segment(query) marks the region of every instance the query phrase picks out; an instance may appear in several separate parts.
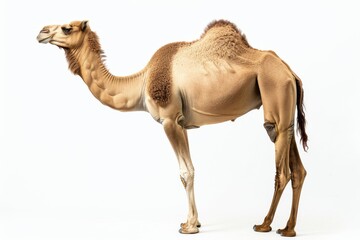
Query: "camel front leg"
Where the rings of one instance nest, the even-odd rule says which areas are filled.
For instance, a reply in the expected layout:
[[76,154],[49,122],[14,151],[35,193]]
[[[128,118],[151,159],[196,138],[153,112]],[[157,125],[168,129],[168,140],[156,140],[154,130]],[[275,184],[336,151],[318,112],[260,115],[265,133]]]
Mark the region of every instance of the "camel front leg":
[[169,119],[163,120],[163,126],[167,136],[174,150],[178,160],[180,169],[180,178],[183,184],[187,194],[189,209],[188,215],[186,223],[182,223],[179,232],[186,234],[198,233],[199,231],[200,224],[198,220],[198,214],[195,202],[194,191],[194,168],[190,156],[188,140],[186,130],[181,127],[177,122]]

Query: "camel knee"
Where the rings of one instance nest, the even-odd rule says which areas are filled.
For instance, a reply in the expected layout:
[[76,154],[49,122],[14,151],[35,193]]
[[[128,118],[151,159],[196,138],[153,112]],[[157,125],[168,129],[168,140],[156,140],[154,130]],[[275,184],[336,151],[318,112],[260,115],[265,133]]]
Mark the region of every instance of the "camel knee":
[[286,186],[290,179],[290,177],[282,176],[281,175],[277,181],[276,179],[275,188],[275,189],[282,190],[284,190]]
[[302,186],[303,183],[307,174],[306,170],[303,168],[296,170],[291,173],[291,178],[292,188],[295,189],[301,186]]
[[284,190],[288,182],[290,181],[291,177],[289,173],[286,173],[277,171],[276,173],[275,180],[275,189],[282,190]]
[[181,181],[184,186],[184,188],[188,188],[186,187],[192,184],[193,184],[194,180],[194,170],[184,170],[186,171],[181,171],[180,173],[180,177]]

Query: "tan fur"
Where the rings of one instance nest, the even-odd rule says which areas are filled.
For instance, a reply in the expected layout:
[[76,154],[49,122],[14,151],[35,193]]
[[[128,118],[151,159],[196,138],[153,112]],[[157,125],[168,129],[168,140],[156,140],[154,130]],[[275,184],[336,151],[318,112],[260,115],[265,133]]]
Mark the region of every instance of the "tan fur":
[[152,99],[162,106],[166,106],[169,102],[171,95],[172,70],[172,61],[174,56],[177,52],[179,48],[185,45],[185,43],[180,42],[168,44],[159,49],[154,55],[151,59],[148,66],[149,72],[148,88],[147,89]]
[[253,226],[255,231],[264,232],[271,231],[271,225],[282,194],[288,182],[292,180],[293,199],[290,216],[285,228],[277,230],[283,236],[296,236],[295,228],[301,190],[306,174],[297,149],[294,133],[294,115],[297,110],[298,127],[304,149],[306,149],[308,139],[305,130],[305,113],[303,107],[303,90],[301,80],[280,57],[272,51],[261,51],[251,47],[248,43],[245,36],[232,22],[220,20],[209,24],[199,39],[190,43],[180,42],[165,45],[156,52],[144,69],[137,73],[126,77],[114,76],[109,72],[104,64],[102,50],[96,34],[91,31],[86,21],[76,21],[69,24],[48,26],[44,27],[38,35],[38,42],[54,44],[64,49],[72,72],[81,76],[93,95],[102,103],[112,108],[122,111],[148,111],[156,121],[161,123],[178,159],[181,180],[186,191],[189,207],[187,221],[181,225],[180,233],[198,233],[200,226],[194,193],[194,178],[195,172],[190,155],[188,138],[186,129],[233,120],[262,105],[264,114],[264,126],[275,147],[275,188],[269,211],[262,224]]
[[65,53],[68,64],[69,65],[69,69],[72,73],[76,75],[80,75],[80,66],[75,55],[74,56],[73,52],[67,49],[65,49]]
[[[150,60],[148,68],[150,73],[149,74],[148,91],[153,100],[162,106],[166,106],[169,102],[171,94],[172,70],[171,64],[174,56],[181,47],[185,46],[193,50],[194,53],[211,55],[215,58],[222,58],[234,60],[242,53],[244,48],[251,48],[247,41],[245,36],[241,32],[233,23],[223,20],[218,21],[214,21],[208,25],[200,39],[191,43],[180,42],[168,44],[159,49]],[[202,48],[204,42],[212,40],[212,48]]]
[[238,29],[236,25],[229,21],[225,20],[214,20],[205,28],[204,32],[201,36],[201,38],[205,36],[210,29],[218,27],[221,28],[225,28],[230,29],[231,35],[238,37],[241,39],[242,43],[248,47],[251,47],[248,42],[246,37],[245,34],[242,33],[240,29]]
[[90,50],[100,55],[104,53],[99,42],[99,39],[96,33],[92,31],[89,31],[88,36],[88,41]]

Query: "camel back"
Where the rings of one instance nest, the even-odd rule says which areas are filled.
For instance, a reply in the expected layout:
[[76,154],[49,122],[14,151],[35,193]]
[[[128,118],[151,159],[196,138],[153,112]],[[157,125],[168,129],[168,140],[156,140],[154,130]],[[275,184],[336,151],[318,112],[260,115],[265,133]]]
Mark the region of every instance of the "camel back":
[[[244,34],[231,22],[224,20],[219,20],[211,22],[205,29],[204,32],[198,40],[191,42],[177,42],[168,44],[158,49],[151,59],[147,67],[149,70],[149,76],[147,84],[147,90],[152,99],[156,101],[161,106],[165,106],[169,103],[171,96],[172,74],[172,61],[174,56],[180,48],[187,47],[192,48],[192,51],[196,53],[195,56],[199,57],[200,55],[213,56],[220,58],[234,59],[243,52],[242,48],[251,48]],[[215,29],[222,29],[219,31],[211,31]]]

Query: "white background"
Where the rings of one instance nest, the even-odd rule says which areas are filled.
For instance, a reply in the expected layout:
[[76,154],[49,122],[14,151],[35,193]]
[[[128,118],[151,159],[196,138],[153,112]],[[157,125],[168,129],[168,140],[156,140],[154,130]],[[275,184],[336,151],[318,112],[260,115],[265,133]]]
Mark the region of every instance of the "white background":
[[[272,197],[275,171],[273,146],[262,126],[263,120],[262,109],[251,112],[236,121],[204,127],[189,131],[192,156],[196,171],[196,198],[202,226],[200,235],[181,235],[177,232],[180,222],[185,220],[187,212],[186,195],[179,179],[177,162],[160,124],[156,123],[147,113],[121,113],[104,106],[95,99],[80,78],[69,73],[63,51],[54,46],[38,44],[35,37],[44,25],[68,23],[73,20],[88,20],[92,29],[98,33],[107,57],[107,66],[114,75],[127,75],[141,70],[158,47],[170,42],[196,40],[210,21],[223,18],[234,22],[246,35],[254,48],[275,50],[303,80],[310,149],[308,153],[300,152],[308,173],[300,203],[297,231],[299,239],[355,239],[359,225],[359,170],[360,164],[359,95],[360,16],[356,1],[193,1],[36,1],[1,1],[0,110],[0,239],[244,239],[280,239],[274,232],[263,234],[253,232],[252,225],[261,223],[268,209]],[[272,225],[274,230],[284,227],[290,213],[291,189],[290,184],[285,192]]]

